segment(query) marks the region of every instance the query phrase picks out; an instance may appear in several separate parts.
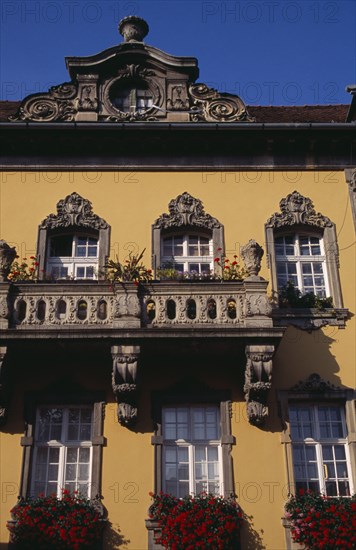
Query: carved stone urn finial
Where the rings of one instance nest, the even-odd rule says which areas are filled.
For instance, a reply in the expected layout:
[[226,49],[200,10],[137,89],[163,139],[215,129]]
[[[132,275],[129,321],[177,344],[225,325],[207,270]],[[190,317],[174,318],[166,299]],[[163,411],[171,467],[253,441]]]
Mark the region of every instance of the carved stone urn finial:
[[263,256],[264,252],[261,246],[254,240],[250,240],[246,245],[241,248],[241,255],[243,259],[245,266],[247,272],[249,277],[253,276],[257,276],[261,268],[261,260]]
[[10,247],[4,240],[0,240],[0,282],[7,282],[7,277],[10,271],[11,265],[16,256],[16,251],[15,247]]
[[118,28],[120,33],[124,38],[124,42],[142,42],[144,38],[149,32],[149,27],[146,21],[140,17],[134,16],[129,16],[124,18],[119,22],[119,26]]

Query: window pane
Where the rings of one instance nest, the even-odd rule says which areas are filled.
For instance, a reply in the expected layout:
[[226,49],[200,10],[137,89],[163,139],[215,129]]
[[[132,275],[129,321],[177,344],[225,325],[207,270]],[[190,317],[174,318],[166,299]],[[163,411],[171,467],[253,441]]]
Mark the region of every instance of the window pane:
[[50,257],[68,257],[72,256],[72,251],[73,235],[65,235],[61,236],[52,237],[50,241]]

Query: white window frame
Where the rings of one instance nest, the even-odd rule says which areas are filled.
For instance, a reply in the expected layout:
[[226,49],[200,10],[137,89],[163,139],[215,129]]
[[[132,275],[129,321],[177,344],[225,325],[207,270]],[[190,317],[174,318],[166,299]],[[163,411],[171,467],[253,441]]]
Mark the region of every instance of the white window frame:
[[[162,482],[163,491],[167,493],[167,482],[165,474],[166,458],[166,450],[171,449],[188,448],[189,476],[188,484],[189,490],[187,494],[194,496],[200,492],[195,491],[197,482],[195,472],[195,455],[197,447],[203,447],[207,448],[212,447],[217,449],[218,453],[218,478],[219,489],[217,495],[223,495],[223,463],[221,439],[220,414],[219,407],[212,405],[180,405],[176,406],[167,406],[163,407],[162,412],[163,451]],[[195,408],[195,410],[202,409],[206,410],[209,409],[215,409],[217,417],[216,428],[220,439],[206,439],[201,440],[192,438],[193,417],[192,413]],[[185,439],[165,439],[165,412],[172,409],[179,410],[186,410],[188,413],[188,423],[189,437]],[[177,477],[177,489],[180,480]],[[177,461],[177,472],[179,463]],[[209,464],[206,460],[205,465]],[[210,480],[212,484],[214,480]]]
[[[347,439],[347,428],[344,409],[340,404],[334,403],[318,403],[314,404],[306,403],[289,403],[290,412],[292,408],[300,409],[302,408],[311,410],[311,417],[315,435],[314,437],[300,438],[293,438],[291,429],[292,455],[293,457],[293,450],[296,446],[307,447],[315,447],[315,453],[317,473],[317,477],[308,477],[301,479],[296,478],[295,466],[293,458],[294,482],[296,490],[298,492],[298,482],[303,483],[319,483],[319,492],[327,496],[346,496],[340,494],[338,487],[341,480],[347,480],[349,485],[349,491],[350,495],[354,494],[353,480],[352,475],[350,454]],[[338,445],[343,446],[345,453],[345,459],[347,471],[347,477],[338,477],[337,473],[335,468],[335,477],[329,479],[336,483],[337,491],[337,495],[328,495],[326,485],[328,479],[326,465],[324,462],[322,452],[325,445],[330,446]],[[326,438],[321,438],[318,410],[319,407],[332,408],[339,408],[341,419],[341,423],[345,437],[341,438],[334,437]],[[304,462],[305,467],[309,462]],[[334,459],[334,468],[336,463]]]
[[[205,234],[197,233],[191,232],[193,233],[176,234],[172,235],[163,234],[161,240],[161,268],[168,266],[177,269],[177,271],[184,273],[196,273],[196,270],[192,271],[191,267],[194,263],[198,265],[198,273],[200,276],[208,273],[202,269],[202,264],[209,264],[209,274],[213,272],[214,268],[213,245],[213,241],[212,237]],[[191,237],[198,238],[198,251],[200,252],[201,245],[200,240],[202,238],[207,239],[209,243],[204,243],[204,247],[208,244],[209,248],[209,255],[189,255],[189,246],[193,246],[190,242]],[[182,239],[182,255],[174,255],[174,239],[178,238]],[[172,238],[172,255],[164,255],[164,241]],[[183,269],[178,268],[182,265]]]
[[[113,104],[119,111],[124,112],[137,112],[141,113],[146,111],[153,106],[153,94],[150,89],[146,89],[139,87],[125,88],[119,89],[117,96],[113,100]],[[120,95],[120,93],[123,94],[126,90],[128,95]]]
[[[72,234],[72,252],[71,256],[51,256],[51,239],[56,237],[56,235],[52,235],[49,239],[48,245],[47,262],[47,267],[46,271],[49,276],[52,276],[53,270],[57,268],[60,270],[62,268],[67,269],[67,273],[65,276],[53,277],[57,279],[70,279],[79,280],[83,279],[90,280],[98,280],[99,252],[99,248],[100,244],[98,236],[83,234]],[[91,238],[96,239],[96,256],[76,256],[78,241],[80,237],[88,239]],[[93,277],[81,277],[78,276],[78,268],[84,268],[85,272],[89,268],[93,268]],[[88,243],[86,246],[86,252],[88,252]]]
[[[36,410],[35,438],[34,443],[34,453],[30,478],[30,495],[36,496],[35,486],[36,480],[35,471],[37,463],[37,453],[40,448],[52,449],[54,448],[59,449],[59,455],[56,493],[57,498],[61,498],[63,489],[65,489],[66,479],[67,451],[72,448],[85,448],[89,449],[89,457],[88,468],[88,479],[84,481],[88,484],[88,494],[85,495],[86,498],[92,498],[92,493],[93,446],[92,442],[93,434],[94,411],[92,405],[39,405]],[[40,424],[40,409],[62,409],[63,413],[61,432],[61,438],[57,440],[41,441],[38,440],[38,435]],[[91,409],[91,429],[90,440],[68,440],[69,412],[70,409]],[[47,461],[46,479],[44,481],[46,488],[45,494],[53,494],[53,492],[48,492],[48,488],[53,484],[48,484],[48,470],[50,463]],[[78,468],[75,482],[75,490],[78,490]],[[79,466],[79,461],[76,466]]]
[[[322,297],[326,297],[330,296],[330,292],[326,264],[326,259],[323,238],[317,234],[300,232],[302,233],[288,233],[275,236],[274,244],[275,248],[276,271],[278,290],[281,290],[282,285],[278,284],[278,266],[282,264],[287,268],[288,264],[296,264],[296,272],[297,284],[294,285],[304,294],[311,292]],[[324,283],[321,293],[318,289],[318,285],[315,284],[313,269],[310,276],[313,277],[313,287],[305,288],[303,281],[303,275],[302,268],[303,264],[321,264],[322,268],[322,274],[324,279]],[[308,239],[315,238],[319,239],[320,255],[301,255],[300,240],[301,236]],[[291,237],[294,243],[289,245],[294,247],[294,254],[292,255],[286,253],[282,254],[277,254],[277,239],[281,239],[285,240],[286,237]],[[289,280],[287,273],[285,285],[290,279],[293,283],[293,274]],[[286,245],[284,240],[284,252],[286,249]]]

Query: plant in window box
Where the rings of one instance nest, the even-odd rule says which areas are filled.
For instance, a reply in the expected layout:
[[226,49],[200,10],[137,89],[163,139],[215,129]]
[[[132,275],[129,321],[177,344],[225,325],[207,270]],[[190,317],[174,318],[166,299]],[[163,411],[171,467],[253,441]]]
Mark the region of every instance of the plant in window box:
[[15,545],[16,549],[23,550],[63,550],[67,549],[76,550],[94,550],[101,539],[106,520],[102,516],[101,505],[96,506],[95,502],[65,490],[60,500],[56,495],[34,497],[20,500],[11,511],[13,521],[8,524],[11,535],[11,540]]
[[234,255],[232,261],[223,254],[221,248],[217,248],[217,255],[214,259],[214,262],[218,271],[216,276],[219,280],[226,281],[242,281],[246,276],[246,272],[244,268],[239,266],[241,265],[238,262],[238,256]]
[[214,550],[231,550],[239,548],[239,537],[242,520],[242,512],[233,498],[228,499],[210,494],[203,493],[194,497],[188,496],[180,499],[171,495],[150,493],[153,500],[150,510],[150,517],[158,522],[161,533],[157,541],[167,549],[174,550],[194,550],[198,548]]
[[31,263],[30,261],[29,264],[27,258],[22,258],[22,261],[19,261],[19,256],[16,256],[10,267],[10,271],[7,277],[10,282],[34,281],[38,281],[38,268],[39,264],[35,256],[30,256]]
[[287,521],[291,526],[291,534],[293,541],[304,545],[305,550],[339,550],[354,549],[356,546],[356,494],[352,497],[328,497],[301,489],[298,495],[291,496],[285,507],[285,517]]
[[303,295],[300,290],[294,285],[292,281],[288,281],[286,285],[283,286],[279,293],[279,303],[280,307],[303,308],[314,308],[319,310],[333,307],[333,302],[332,297],[327,297],[323,298],[314,294],[313,292],[309,292]]
[[157,271],[157,276],[159,280],[183,280],[184,276],[181,272],[176,269],[175,270],[174,263],[168,262],[159,267]]
[[118,257],[115,261],[109,260],[105,267],[107,270],[106,275],[107,279],[113,283],[120,282],[120,283],[129,282],[133,282],[138,285],[141,282],[149,282],[153,277],[151,269],[146,268],[142,261],[145,249],[137,255],[135,255],[130,252],[129,257],[124,263],[119,262]]

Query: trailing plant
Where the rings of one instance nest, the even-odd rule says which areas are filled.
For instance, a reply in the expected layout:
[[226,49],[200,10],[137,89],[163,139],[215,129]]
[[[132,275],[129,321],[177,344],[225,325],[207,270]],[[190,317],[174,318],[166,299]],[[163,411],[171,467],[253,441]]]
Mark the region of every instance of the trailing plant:
[[216,257],[214,258],[214,262],[218,269],[219,273],[217,274],[217,278],[224,281],[235,280],[239,281],[244,279],[246,275],[245,268],[241,267],[238,261],[238,256],[234,255],[232,261],[222,253],[222,249],[218,247]]
[[329,308],[333,308],[333,301],[332,297],[323,298],[311,292],[304,294],[296,287],[292,281],[288,281],[282,288],[279,293],[279,303],[280,307],[312,308],[321,309]]
[[147,268],[142,261],[143,256],[146,249],[143,249],[142,252],[137,255],[129,253],[129,258],[123,263],[119,262],[118,258],[114,261],[110,259],[106,265],[107,271],[106,275],[108,280],[114,282],[133,282],[138,285],[141,282],[147,282],[152,280],[152,270]]
[[150,508],[150,517],[156,519],[161,530],[161,534],[157,541],[167,549],[174,550],[194,550],[198,548],[213,550],[233,550],[238,548],[242,516],[241,510],[233,498],[227,499],[209,494],[203,493],[194,497],[189,496],[179,499],[171,495],[150,493],[153,503]]
[[328,497],[318,494],[301,490],[297,496],[291,496],[285,507],[285,517],[291,525],[291,534],[294,541],[304,545],[305,550],[341,550],[354,549],[356,546],[356,494],[352,497]]
[[26,280],[38,280],[38,268],[39,264],[35,256],[30,256],[30,262],[28,262],[27,258],[22,258],[22,261],[19,260],[19,256],[16,256],[14,261],[12,262],[9,274],[8,275],[8,280],[12,282],[18,282]]
[[62,498],[58,499],[56,495],[46,496],[40,496],[33,498],[20,499],[11,512],[13,521],[7,525],[11,533],[11,539],[19,550],[63,550],[67,549],[76,550],[92,550],[100,540],[105,523],[101,513],[95,508],[90,500],[68,492],[64,489]]

